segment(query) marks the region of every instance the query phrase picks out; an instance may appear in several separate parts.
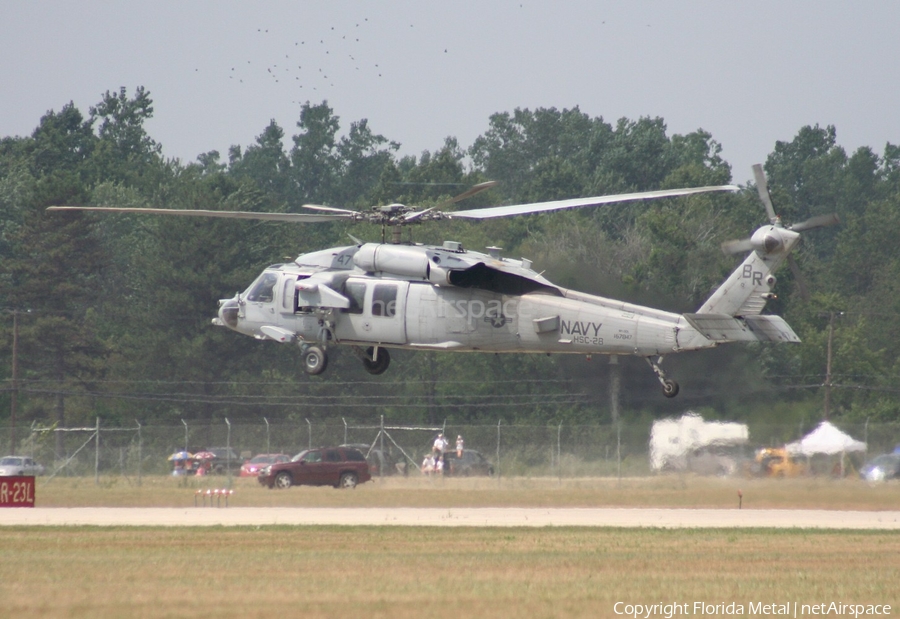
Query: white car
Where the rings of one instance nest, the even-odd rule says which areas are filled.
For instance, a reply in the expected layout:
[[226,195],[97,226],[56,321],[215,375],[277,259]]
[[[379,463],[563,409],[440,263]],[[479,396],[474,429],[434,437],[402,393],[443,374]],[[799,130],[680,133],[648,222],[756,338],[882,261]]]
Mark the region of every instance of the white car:
[[31,457],[13,456],[7,456],[0,459],[0,476],[20,476],[25,475],[29,476],[36,475],[42,475],[44,472],[44,467],[36,462]]

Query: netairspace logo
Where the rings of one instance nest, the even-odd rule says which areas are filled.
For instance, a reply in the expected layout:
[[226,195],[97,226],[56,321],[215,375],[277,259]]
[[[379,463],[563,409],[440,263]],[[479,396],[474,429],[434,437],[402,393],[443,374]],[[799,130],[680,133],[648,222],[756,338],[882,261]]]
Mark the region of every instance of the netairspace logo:
[[713,617],[758,615],[798,617],[815,616],[843,616],[848,617],[887,616],[892,614],[892,606],[884,604],[851,604],[836,602],[826,602],[811,604],[793,602],[773,603],[769,602],[729,603],[682,602],[647,604],[635,604],[623,602],[615,602],[613,609],[615,614],[636,619],[647,619],[659,617],[666,619],[682,616],[702,616]]

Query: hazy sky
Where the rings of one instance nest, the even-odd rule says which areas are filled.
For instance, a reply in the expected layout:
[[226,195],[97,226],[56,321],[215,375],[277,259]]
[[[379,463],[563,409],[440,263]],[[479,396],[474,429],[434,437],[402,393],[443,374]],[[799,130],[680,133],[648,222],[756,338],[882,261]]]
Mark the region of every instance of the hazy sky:
[[238,1],[66,2],[4,2],[0,10],[0,136],[30,135],[44,113],[73,101],[86,116],[107,90],[148,88],[156,111],[147,128],[166,156],[191,161],[204,152],[251,144],[273,118],[293,136],[301,102],[329,102],[346,132],[351,122],[367,118],[373,131],[402,144],[402,155],[438,150],[449,135],[467,147],[488,128],[489,115],[518,108],[574,108],[612,123],[621,118],[664,117],[670,135],[705,129],[723,146],[723,157],[732,164],[736,182],[747,182],[751,164],[765,159],[778,140],[791,140],[803,125],[836,125],[838,142],[849,152],[866,145],[881,155],[886,142],[900,143],[900,2],[791,1],[709,2],[479,0],[364,2]]

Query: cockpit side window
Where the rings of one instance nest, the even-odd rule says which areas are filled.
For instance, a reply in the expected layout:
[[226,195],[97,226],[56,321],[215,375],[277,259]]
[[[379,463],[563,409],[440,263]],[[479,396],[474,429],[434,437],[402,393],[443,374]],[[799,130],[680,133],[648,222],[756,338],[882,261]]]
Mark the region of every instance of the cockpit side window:
[[364,282],[348,282],[345,283],[343,290],[344,294],[349,300],[349,307],[341,311],[353,314],[359,314],[363,313],[366,286]]
[[249,301],[254,302],[271,303],[274,299],[274,288],[278,280],[278,274],[267,272],[262,275],[251,288],[246,298]]

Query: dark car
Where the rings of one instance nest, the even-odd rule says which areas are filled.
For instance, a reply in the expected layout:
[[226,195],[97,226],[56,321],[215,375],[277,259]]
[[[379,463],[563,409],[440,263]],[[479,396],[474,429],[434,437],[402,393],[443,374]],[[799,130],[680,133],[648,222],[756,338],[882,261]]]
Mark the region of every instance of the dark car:
[[209,461],[209,466],[212,473],[217,474],[224,474],[229,471],[233,474],[238,473],[243,462],[237,455],[234,450],[229,447],[212,447],[205,450],[215,455],[215,458]]
[[900,453],[894,453],[879,455],[865,464],[860,470],[860,476],[867,481],[882,481],[900,478]]
[[293,457],[290,462],[273,464],[262,469],[258,477],[259,483],[270,488],[286,489],[294,485],[334,486],[336,488],[353,488],[359,483],[363,483],[371,479],[369,465],[364,456],[358,449],[347,447],[332,447],[305,450]]
[[492,476],[494,473],[494,467],[480,452],[467,449],[462,451],[461,457],[459,457],[456,451],[448,451],[443,453],[444,465],[443,469],[444,475],[453,476],[466,476],[483,475]]
[[405,474],[406,468],[405,464],[399,461],[390,451],[386,451],[361,443],[359,444],[349,444],[341,445],[341,447],[346,447],[355,448],[365,455],[370,467],[370,472],[374,475],[385,476],[399,474]]

